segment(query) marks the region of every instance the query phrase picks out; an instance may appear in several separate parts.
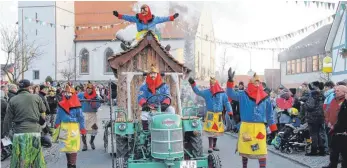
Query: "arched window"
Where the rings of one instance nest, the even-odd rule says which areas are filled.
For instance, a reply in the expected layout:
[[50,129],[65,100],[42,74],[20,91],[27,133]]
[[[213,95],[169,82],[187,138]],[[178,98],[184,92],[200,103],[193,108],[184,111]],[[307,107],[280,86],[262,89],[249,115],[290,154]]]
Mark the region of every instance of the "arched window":
[[113,50],[110,48],[106,48],[105,53],[105,57],[104,55],[105,60],[105,64],[104,68],[105,66],[105,71],[106,73],[111,72],[112,72],[112,70],[108,62],[108,58],[114,54]]
[[83,74],[88,74],[89,72],[89,52],[88,50],[84,48],[84,49],[81,50],[80,55],[80,73]]

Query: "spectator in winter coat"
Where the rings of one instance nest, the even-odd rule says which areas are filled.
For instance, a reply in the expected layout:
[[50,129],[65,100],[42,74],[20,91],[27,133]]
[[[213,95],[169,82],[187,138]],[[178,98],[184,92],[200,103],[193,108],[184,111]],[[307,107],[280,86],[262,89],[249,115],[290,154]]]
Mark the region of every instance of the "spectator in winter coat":
[[331,146],[332,150],[330,154],[330,164],[322,168],[337,168],[340,154],[342,155],[342,168],[343,168],[347,167],[347,144],[346,146],[347,138],[347,87],[345,86],[338,86],[339,88],[337,94],[341,95],[343,94],[344,95],[344,99],[341,105],[338,113],[337,122],[333,125],[331,130],[330,133],[332,136],[332,141]]
[[[3,127],[4,119],[6,114],[7,102],[5,98],[5,94],[4,91],[1,90],[0,97],[1,95],[1,128],[5,128]],[[2,137],[3,133],[3,129],[1,129],[1,138],[4,138]]]
[[58,103],[58,99],[56,95],[55,89],[52,87],[50,87],[48,92],[47,99],[48,104],[50,109],[50,111],[51,112],[47,113],[47,120],[50,124],[51,127],[54,128],[54,124],[56,113]]
[[9,84],[8,87],[8,101],[10,101],[10,100],[13,96],[17,95],[18,88],[17,87],[15,84]]
[[324,138],[325,131],[324,128],[324,118],[323,105],[324,97],[321,91],[324,87],[324,84],[317,81],[316,81],[309,84],[309,87],[311,91],[311,93],[304,105],[303,109],[305,112],[305,116],[307,124],[308,123],[310,135],[312,139],[312,145],[311,152],[305,155],[310,156],[314,156],[319,155],[323,156],[325,155]]

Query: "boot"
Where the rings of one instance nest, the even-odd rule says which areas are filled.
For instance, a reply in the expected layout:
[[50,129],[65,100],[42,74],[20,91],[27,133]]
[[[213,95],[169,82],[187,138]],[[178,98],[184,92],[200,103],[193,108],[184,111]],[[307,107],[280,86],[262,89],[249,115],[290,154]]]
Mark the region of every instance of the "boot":
[[91,136],[90,143],[92,149],[95,150],[95,147],[94,142],[95,136]]
[[208,153],[212,153],[213,151],[213,138],[212,137],[208,137],[209,145]]
[[82,151],[87,151],[88,149],[87,142],[86,144],[87,139],[86,141],[86,135],[82,135],[82,139],[83,145]]
[[304,155],[309,156],[318,156],[318,152],[316,147],[312,147],[311,150],[311,152]]
[[218,151],[220,150],[216,147],[217,139],[218,138],[213,138],[213,149],[214,151]]
[[326,152],[324,147],[320,147],[319,150],[319,151],[318,155],[321,156],[326,156]]

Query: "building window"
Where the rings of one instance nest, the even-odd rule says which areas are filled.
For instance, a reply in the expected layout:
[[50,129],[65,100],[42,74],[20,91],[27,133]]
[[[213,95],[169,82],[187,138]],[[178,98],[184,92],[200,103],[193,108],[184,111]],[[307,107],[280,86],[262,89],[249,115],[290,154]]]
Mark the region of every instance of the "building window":
[[82,49],[80,53],[80,73],[83,74],[88,74],[89,72],[89,53],[87,49]]
[[321,71],[323,67],[323,63],[324,55],[320,55],[319,58],[319,70]]
[[313,61],[313,69],[312,67],[313,71],[314,72],[315,72],[319,70],[319,59],[318,58],[320,57],[316,56],[314,56],[312,57]]
[[312,72],[313,70],[313,61],[312,57],[307,57],[307,72]]
[[291,74],[291,62],[289,61],[287,61],[287,67],[286,65],[287,69],[287,74]]
[[39,75],[40,75],[38,70],[34,70],[33,73],[33,79],[35,80],[39,80],[40,79]]
[[114,54],[113,50],[111,48],[107,48],[105,51],[105,72],[107,73],[108,72],[112,72],[112,70],[108,62],[108,58]]
[[301,58],[301,72],[304,73],[305,73],[307,69],[306,68],[306,58]]
[[296,59],[296,73],[301,73],[301,59]]
[[295,64],[296,66],[296,61],[294,60],[292,60],[291,63],[291,74],[295,74],[296,72],[296,67]]

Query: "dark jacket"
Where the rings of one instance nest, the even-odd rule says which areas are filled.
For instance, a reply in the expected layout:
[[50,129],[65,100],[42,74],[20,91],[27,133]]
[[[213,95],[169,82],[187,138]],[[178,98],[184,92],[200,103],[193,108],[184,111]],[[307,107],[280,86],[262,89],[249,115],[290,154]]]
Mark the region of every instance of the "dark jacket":
[[50,114],[50,107],[47,100],[46,95],[44,93],[40,92],[39,95],[41,98],[46,108],[46,109],[45,113],[48,114]]
[[5,98],[1,98],[1,120],[2,124],[5,117],[7,105],[7,100],[6,102]]
[[299,100],[299,101],[306,102],[307,100],[310,96],[310,92],[308,91],[304,91],[302,94],[302,95]]
[[344,100],[344,102],[342,104],[339,112],[337,121],[335,125],[334,126],[333,133],[340,133],[347,132],[347,100]]
[[41,131],[39,122],[40,120],[41,113],[45,112],[46,111],[45,106],[41,98],[37,95],[29,93],[29,92],[30,91],[22,89],[24,90],[19,90],[17,96],[14,96],[8,103],[8,105],[4,121],[4,125],[3,130],[5,133],[9,133],[10,128],[11,130],[12,122],[16,123],[15,124],[13,129],[14,133],[30,133],[39,132]]
[[311,93],[304,105],[303,108],[303,109],[305,113],[305,119],[307,123],[324,124],[324,113],[323,108],[324,98],[323,94],[319,91],[311,91]]
[[50,113],[48,114],[56,114],[57,104],[58,106],[58,100],[57,96],[47,96],[47,101],[50,109]]
[[9,102],[11,98],[17,95],[17,92],[15,92],[11,90],[9,90],[8,95],[8,100]]

